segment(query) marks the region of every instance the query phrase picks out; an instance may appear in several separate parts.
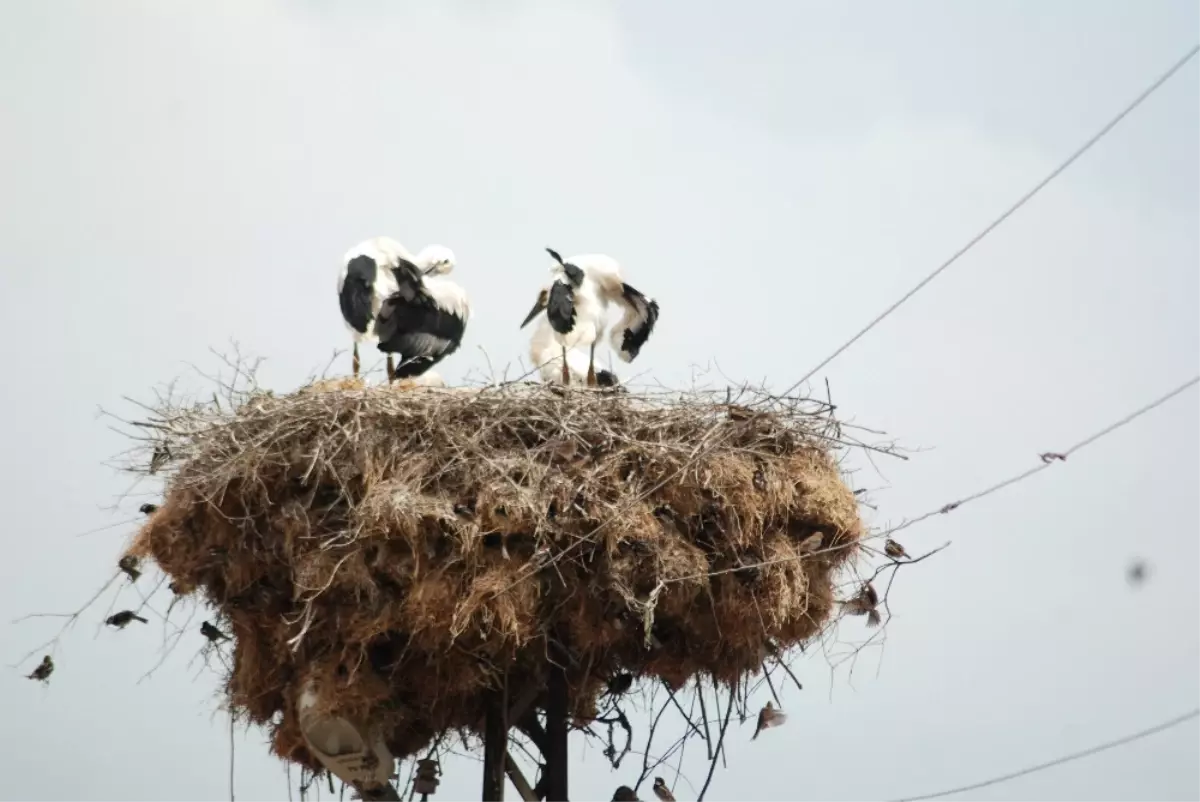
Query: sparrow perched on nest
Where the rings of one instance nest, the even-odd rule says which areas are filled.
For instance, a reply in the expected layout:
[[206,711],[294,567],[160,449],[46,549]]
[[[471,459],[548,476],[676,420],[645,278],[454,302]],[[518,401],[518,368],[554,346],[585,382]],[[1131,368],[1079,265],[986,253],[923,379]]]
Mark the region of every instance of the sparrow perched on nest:
[[820,548],[823,537],[823,532],[816,532],[803,539],[798,545],[798,551],[803,554],[813,552]]
[[125,628],[128,624],[135,620],[144,623],[148,623],[148,620],[138,615],[133,610],[124,610],[108,617],[105,623],[116,628],[121,629]]
[[148,468],[148,474],[153,475],[159,470],[166,465],[171,456],[170,448],[163,444],[155,445]]
[[867,615],[867,627],[877,627],[881,621],[881,617],[877,609],[879,601],[877,593],[873,586],[870,582],[866,582],[856,596],[844,603],[846,611],[852,615]]
[[231,638],[215,626],[206,620],[202,624],[200,628],[201,634],[213,643],[223,640],[228,640]]
[[655,777],[652,789],[656,797],[664,802],[675,802],[675,798],[661,777]]
[[47,682],[54,669],[54,664],[50,655],[45,655],[40,663],[27,678],[44,682]]
[[770,700],[760,711],[755,732],[752,736],[751,740],[756,739],[761,731],[773,727],[780,726],[786,722],[787,717],[783,710],[775,708]]
[[144,503],[139,508],[139,512],[145,515],[150,515],[157,511],[158,506],[152,503]]
[[628,786],[622,785],[617,788],[612,798],[612,802],[640,802],[635,792]]
[[118,565],[119,569],[127,575],[131,582],[136,582],[141,575],[138,558],[132,555],[126,555],[119,560]]
[[610,695],[619,696],[629,691],[632,686],[634,679],[633,675],[628,673],[619,673],[609,679],[607,685],[607,691]]
[[888,538],[885,542],[884,550],[886,555],[893,559],[911,559],[904,547],[892,539]]

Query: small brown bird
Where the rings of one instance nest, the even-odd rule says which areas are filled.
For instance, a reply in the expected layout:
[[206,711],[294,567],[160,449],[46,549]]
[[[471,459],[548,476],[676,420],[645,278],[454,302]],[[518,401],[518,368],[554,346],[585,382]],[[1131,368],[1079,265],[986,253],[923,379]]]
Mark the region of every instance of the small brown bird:
[[755,489],[761,492],[765,491],[767,488],[767,484],[765,475],[761,469],[756,469],[752,477],[753,485]]
[[54,668],[54,664],[50,655],[45,655],[39,665],[35,668],[31,674],[27,675],[27,679],[37,680],[46,683],[53,672]]
[[661,777],[655,777],[652,789],[657,798],[665,802],[675,802],[675,798]]
[[622,785],[617,788],[612,798],[612,802],[640,802],[636,793],[628,786]]
[[1040,459],[1045,463],[1048,464],[1053,461],[1064,461],[1068,458],[1064,454],[1055,452],[1046,452],[1039,455]]
[[136,582],[141,575],[138,558],[132,555],[126,555],[119,560],[118,565],[119,569],[127,575],[131,582]]
[[630,690],[634,681],[633,675],[628,673],[623,672],[615,675],[608,680],[607,687],[607,692],[615,697],[623,694]]
[[207,620],[202,623],[200,630],[201,634],[213,643],[223,640],[228,640],[231,638]]
[[885,542],[885,554],[892,559],[912,559],[901,544],[889,538]]
[[148,623],[148,620],[138,615],[133,610],[125,610],[114,614],[107,618],[105,623],[116,628],[121,629],[125,628],[131,622],[136,620],[142,623]]
[[164,444],[159,444],[154,448],[149,465],[148,473],[152,475],[162,468],[169,460],[171,456],[169,447]]
[[139,508],[139,512],[145,515],[150,515],[157,511],[158,505],[151,503],[144,503]]
[[870,582],[866,582],[858,594],[844,604],[848,613],[852,615],[867,615],[867,627],[877,627],[881,622],[881,617],[877,609],[879,601],[877,593]]
[[822,543],[823,537],[823,532],[816,532],[803,539],[798,545],[798,551],[803,554],[810,553],[819,549]]
[[770,700],[760,711],[757,722],[756,729],[751,740],[756,739],[761,731],[773,727],[780,726],[786,722],[787,717],[783,710],[775,708]]

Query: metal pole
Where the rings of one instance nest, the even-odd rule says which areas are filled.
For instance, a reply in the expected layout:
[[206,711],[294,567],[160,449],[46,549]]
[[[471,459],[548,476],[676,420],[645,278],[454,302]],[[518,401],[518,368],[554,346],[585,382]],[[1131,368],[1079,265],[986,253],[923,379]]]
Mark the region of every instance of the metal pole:
[[546,760],[546,797],[549,802],[568,802],[568,783],[567,720],[569,705],[569,694],[564,668],[551,662],[549,673],[548,686],[546,737],[546,748],[544,756]]
[[484,749],[484,763],[482,797],[483,802],[503,802],[506,775],[507,737],[508,726],[507,717],[506,681],[500,690],[491,690],[487,692]]

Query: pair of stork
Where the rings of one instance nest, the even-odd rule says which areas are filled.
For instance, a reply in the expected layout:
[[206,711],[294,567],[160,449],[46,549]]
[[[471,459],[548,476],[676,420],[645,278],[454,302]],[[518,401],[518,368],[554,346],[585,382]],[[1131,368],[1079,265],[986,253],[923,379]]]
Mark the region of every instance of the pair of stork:
[[[387,356],[387,379],[441,383],[430,369],[459,348],[472,310],[463,288],[446,277],[456,266],[451,249],[431,244],[414,257],[400,242],[384,236],[361,242],[346,254],[338,279],[338,294],[342,315],[353,336],[353,375],[360,374],[359,344],[374,342]],[[624,281],[617,261],[603,254],[586,254],[565,259],[552,249],[546,249],[553,258],[550,283],[540,291],[535,305],[521,324],[522,328],[541,316],[531,341],[530,354],[544,381],[583,382],[592,387],[616,385],[616,377],[609,371],[595,369],[595,349],[606,333],[608,309],[612,304],[624,310],[621,319],[609,334],[610,345],[626,363],[635,359],[652,332],[658,317],[658,304]]]

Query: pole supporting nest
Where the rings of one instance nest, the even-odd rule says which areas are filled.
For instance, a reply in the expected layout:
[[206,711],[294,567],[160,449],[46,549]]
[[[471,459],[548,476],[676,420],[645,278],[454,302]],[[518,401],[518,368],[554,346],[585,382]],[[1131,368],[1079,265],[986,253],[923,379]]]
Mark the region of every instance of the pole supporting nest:
[[567,720],[569,705],[569,691],[564,668],[552,661],[549,668],[548,694],[546,710],[546,748],[544,754],[546,762],[546,799],[550,802],[566,802],[568,798],[568,756],[567,745],[568,735]]
[[507,677],[500,688],[488,692],[485,715],[484,759],[482,798],[483,802],[502,802],[504,798],[508,745],[507,741],[508,725]]

